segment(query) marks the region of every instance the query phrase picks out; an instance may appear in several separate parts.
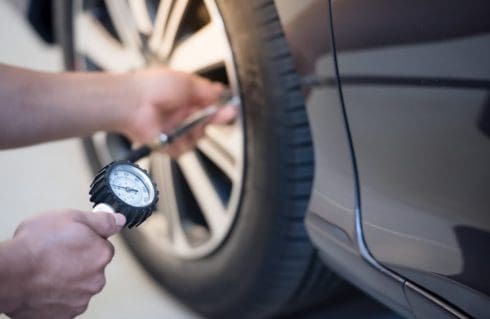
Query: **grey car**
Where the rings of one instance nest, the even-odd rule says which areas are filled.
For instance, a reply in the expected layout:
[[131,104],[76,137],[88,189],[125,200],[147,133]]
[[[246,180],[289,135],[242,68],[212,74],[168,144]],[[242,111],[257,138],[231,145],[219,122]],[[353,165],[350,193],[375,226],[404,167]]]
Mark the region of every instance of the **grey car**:
[[[67,70],[126,72],[153,66],[166,66],[195,73],[226,84],[241,98],[240,113],[234,124],[207,127],[206,134],[194,150],[175,160],[158,153],[140,162],[155,178],[162,194],[159,207],[145,224],[123,234],[129,246],[155,279],[192,308],[210,318],[257,318],[291,314],[344,293],[350,282],[407,318],[490,318],[490,61],[490,5],[489,1],[315,0],[80,0],[69,1],[31,0],[29,19],[45,39],[62,45]],[[125,155],[132,146],[126,137],[102,131],[83,141],[89,160],[95,170]]]

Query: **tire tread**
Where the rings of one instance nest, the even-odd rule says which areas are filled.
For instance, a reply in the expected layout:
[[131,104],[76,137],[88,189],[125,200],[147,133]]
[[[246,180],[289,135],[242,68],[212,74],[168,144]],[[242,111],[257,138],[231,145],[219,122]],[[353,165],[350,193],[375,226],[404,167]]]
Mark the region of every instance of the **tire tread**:
[[[332,272],[325,267],[311,243],[307,234],[304,222],[304,215],[310,198],[314,169],[313,147],[302,89],[282,28],[273,0],[261,0],[259,5],[254,6],[256,15],[264,32],[263,39],[267,40],[266,55],[276,70],[277,79],[283,86],[282,99],[285,103],[276,122],[280,129],[289,140],[284,150],[287,156],[280,156],[282,163],[288,169],[282,169],[283,174],[284,188],[288,199],[280,213],[285,230],[282,234],[281,240],[287,243],[288,250],[282,253],[275,266],[269,268],[270,276],[268,283],[271,290],[286,289],[291,290],[291,286],[297,286],[287,298],[280,294],[276,298],[275,305],[262,305],[258,307],[263,311],[269,307],[282,308],[282,313],[289,313],[325,297],[336,287],[339,280]],[[305,269],[305,263],[298,261],[308,259]],[[261,316],[265,313],[258,311],[256,315]]]

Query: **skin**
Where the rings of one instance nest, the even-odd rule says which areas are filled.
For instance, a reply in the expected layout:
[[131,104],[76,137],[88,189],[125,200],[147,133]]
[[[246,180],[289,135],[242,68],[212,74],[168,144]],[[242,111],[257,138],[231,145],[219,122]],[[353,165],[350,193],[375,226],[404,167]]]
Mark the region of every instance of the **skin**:
[[[0,65],[0,99],[1,103],[0,132],[0,149],[17,147],[76,136],[87,136],[99,130],[117,132],[125,135],[137,143],[149,143],[162,132],[168,132],[194,111],[210,104],[218,98],[223,89],[222,85],[196,76],[163,68],[121,74],[99,73],[56,73],[36,72],[4,65]],[[194,146],[198,138],[203,135],[204,124],[178,141],[168,150],[173,157]],[[221,110],[208,122],[217,123],[227,123],[235,117],[237,111],[232,106]]]
[[[89,135],[100,130],[116,132],[126,135],[136,143],[149,143],[162,132],[167,132],[175,127],[191,113],[214,102],[224,90],[223,86],[195,76],[162,68],[123,74],[95,73],[53,73],[37,72],[0,64],[0,149],[19,147],[71,137]],[[104,269],[114,256],[114,248],[107,238],[119,231],[126,222],[122,214],[96,213],[65,210],[57,212],[49,212],[25,221],[19,225],[12,239],[0,244],[0,311],[14,318],[72,318],[84,312],[92,296],[101,291],[105,284]],[[236,116],[236,109],[230,106],[224,108],[208,121],[177,141],[165,151],[175,157],[191,148],[204,133],[204,125],[210,123],[227,123]]]
[[91,297],[101,291],[105,284],[104,269],[114,256],[114,246],[106,239],[119,231],[125,221],[123,215],[118,215],[118,221],[111,213],[89,213],[71,210],[54,213],[48,213],[25,221],[18,227],[12,240],[0,244],[0,277],[2,284],[0,288],[1,302],[5,313],[14,318],[71,318],[84,312],[87,307]]

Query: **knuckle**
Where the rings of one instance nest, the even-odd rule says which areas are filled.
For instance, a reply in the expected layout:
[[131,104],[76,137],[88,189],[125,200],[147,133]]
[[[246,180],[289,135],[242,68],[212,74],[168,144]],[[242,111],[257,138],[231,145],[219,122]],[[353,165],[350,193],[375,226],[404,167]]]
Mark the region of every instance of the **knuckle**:
[[77,316],[83,313],[87,310],[88,306],[88,302],[87,304],[79,306],[76,306],[72,308],[72,314],[73,316]]
[[101,275],[95,279],[92,283],[89,288],[89,292],[92,296],[101,292],[105,286],[106,282],[105,276],[103,275]]
[[113,244],[108,241],[107,240],[107,245],[109,252],[109,254],[112,260],[113,256],[114,258],[115,252],[115,248]]
[[114,215],[113,217],[111,213],[103,213],[103,218],[104,220],[102,224],[102,231],[108,234],[108,233],[112,233],[116,231],[116,227]]
[[86,215],[84,212],[77,210],[76,210],[72,209],[74,210],[69,210],[65,212],[64,211],[64,216],[65,216],[72,219],[77,220],[85,221],[86,219]]
[[69,312],[71,315],[76,316],[81,314],[86,311],[87,308],[91,298],[91,295],[84,295],[80,296],[72,301],[69,307],[70,311]]
[[88,218],[87,214],[82,212],[73,210],[74,211],[70,211],[66,216],[70,218],[71,220],[79,223],[86,224],[88,223]]
[[81,305],[80,303],[79,308],[86,308],[88,305],[92,297],[91,295],[86,295],[82,297],[81,298]]
[[102,262],[104,265],[108,264],[112,259],[115,253],[115,249],[113,245],[108,241],[106,241],[102,246],[101,250],[101,254]]

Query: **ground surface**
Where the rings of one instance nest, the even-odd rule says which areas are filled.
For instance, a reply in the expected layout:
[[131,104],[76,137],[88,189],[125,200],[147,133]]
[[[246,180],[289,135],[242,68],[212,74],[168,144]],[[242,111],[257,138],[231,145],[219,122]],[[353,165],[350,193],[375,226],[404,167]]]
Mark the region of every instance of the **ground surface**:
[[[27,217],[44,211],[62,208],[89,209],[88,196],[88,187],[91,180],[90,171],[86,164],[81,145],[78,140],[69,140],[9,151],[0,151],[0,196],[2,203],[2,211],[0,215],[0,240],[9,239],[19,222]],[[115,237],[112,241],[116,247],[116,256],[107,270],[107,285],[103,292],[94,298],[88,310],[81,318],[149,318],[194,318],[198,317],[157,286],[132,257],[120,238]],[[30,29],[19,13],[24,1],[0,1],[0,39],[2,46],[0,53],[0,62],[49,71],[61,70],[61,58],[58,47],[48,47],[42,43]],[[352,301],[337,301],[334,306],[324,307],[298,316],[305,318],[336,318],[347,319],[352,318],[379,319],[398,318],[367,297],[360,295]]]

